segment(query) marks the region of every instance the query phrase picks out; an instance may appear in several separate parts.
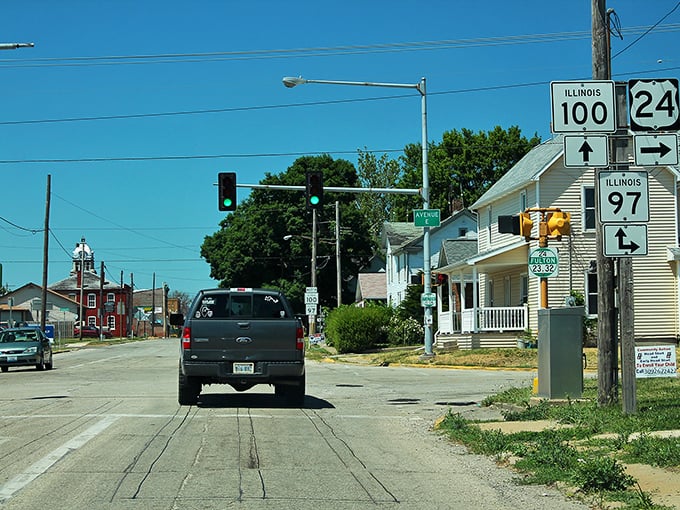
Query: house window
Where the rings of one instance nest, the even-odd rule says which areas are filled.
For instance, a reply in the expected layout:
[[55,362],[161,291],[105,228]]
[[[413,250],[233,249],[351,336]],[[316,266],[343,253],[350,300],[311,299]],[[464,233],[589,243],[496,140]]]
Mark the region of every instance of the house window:
[[582,212],[583,216],[583,220],[584,230],[594,230],[596,226],[595,203],[595,187],[584,187],[582,199],[583,208]]
[[493,222],[492,219],[492,208],[490,205],[487,210],[488,214],[487,221],[487,225],[489,229],[490,229]]
[[493,280],[489,280],[487,284],[486,301],[486,306],[493,307],[494,305],[494,284]]
[[90,308],[96,308],[96,294],[90,292],[87,296],[87,307]]
[[598,312],[598,291],[597,272],[593,271],[586,274],[586,290],[586,313],[590,316],[596,316]]
[[523,212],[526,210],[527,206],[527,198],[526,191],[522,191],[520,194],[520,211]]
[[458,237],[465,237],[468,231],[468,228],[464,227],[460,227],[458,231]]
[[113,293],[107,293],[107,302],[115,302],[115,294]]
[[114,331],[116,326],[116,319],[115,315],[109,315],[107,319],[107,324],[109,331]]
[[89,316],[88,319],[88,325],[91,326],[96,326],[96,317],[92,316]]
[[511,280],[510,276],[505,276],[504,281],[504,306],[510,306],[511,304]]
[[520,277],[520,304],[523,305],[528,303],[528,275],[523,273]]

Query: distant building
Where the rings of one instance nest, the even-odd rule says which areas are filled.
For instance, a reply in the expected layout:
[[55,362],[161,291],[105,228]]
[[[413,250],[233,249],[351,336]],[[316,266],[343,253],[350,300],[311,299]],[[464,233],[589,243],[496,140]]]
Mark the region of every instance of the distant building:
[[77,304],[77,324],[93,325],[107,329],[115,336],[128,336],[131,330],[131,310],[132,290],[130,285],[116,283],[106,280],[105,274],[98,274],[95,268],[95,259],[93,251],[82,238],[73,251],[72,258],[73,262],[69,277],[52,284],[47,289],[66,297]]

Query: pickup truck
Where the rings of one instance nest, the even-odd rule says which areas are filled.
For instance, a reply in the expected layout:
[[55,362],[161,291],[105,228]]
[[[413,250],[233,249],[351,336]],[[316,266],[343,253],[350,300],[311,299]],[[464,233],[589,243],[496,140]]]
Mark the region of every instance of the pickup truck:
[[274,385],[275,393],[294,405],[302,405],[305,395],[304,334],[301,322],[294,315],[288,301],[282,293],[276,290],[248,288],[231,288],[227,289],[208,289],[199,291],[192,303],[186,318],[179,314],[171,314],[170,323],[182,327],[178,382],[178,400],[180,405],[193,405],[197,403],[203,385],[216,384],[229,384],[237,391],[245,391],[258,384]]

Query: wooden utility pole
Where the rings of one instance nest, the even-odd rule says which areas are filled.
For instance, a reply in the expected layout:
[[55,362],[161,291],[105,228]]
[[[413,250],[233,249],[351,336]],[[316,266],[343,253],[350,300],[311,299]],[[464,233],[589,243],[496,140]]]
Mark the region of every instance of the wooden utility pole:
[[49,229],[50,219],[51,186],[51,175],[47,174],[46,197],[46,204],[44,230],[43,262],[42,285],[42,291],[41,296],[42,300],[41,311],[40,328],[44,333],[46,325],[47,299],[48,265]]
[[[602,169],[595,169],[596,223],[596,253],[598,288],[598,404],[602,406],[616,402],[618,398],[617,378],[618,374],[618,363],[616,353],[616,311],[614,301],[614,265],[612,259],[604,256],[604,248],[603,229],[599,215],[601,204],[599,204],[599,174]],[[594,80],[609,80],[611,76],[609,48],[609,36],[607,23],[606,0],[592,0],[591,16],[592,30],[592,71]]]

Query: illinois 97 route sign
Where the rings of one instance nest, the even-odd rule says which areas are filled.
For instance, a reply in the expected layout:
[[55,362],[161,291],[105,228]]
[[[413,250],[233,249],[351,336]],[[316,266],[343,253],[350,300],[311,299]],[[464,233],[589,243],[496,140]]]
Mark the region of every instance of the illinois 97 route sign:
[[646,80],[638,79],[629,81],[630,125],[632,131],[655,131],[676,130],[680,129],[680,104],[677,79],[656,79]]
[[626,223],[645,222],[649,221],[649,206],[648,175],[646,171],[601,171],[598,178],[599,190],[599,200],[600,222],[605,223]]
[[613,81],[594,80],[579,82],[551,82],[552,124],[552,133],[585,133],[589,132],[612,133],[616,132],[615,86]]

